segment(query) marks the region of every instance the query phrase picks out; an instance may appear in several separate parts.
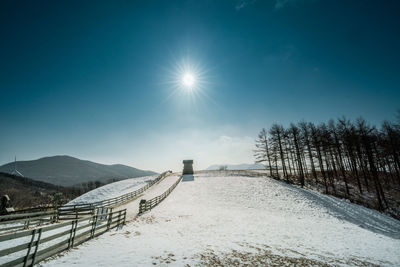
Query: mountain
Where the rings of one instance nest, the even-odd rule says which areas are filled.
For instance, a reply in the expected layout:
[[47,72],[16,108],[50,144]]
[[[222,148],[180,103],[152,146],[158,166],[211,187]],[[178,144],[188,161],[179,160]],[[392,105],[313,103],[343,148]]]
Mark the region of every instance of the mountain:
[[225,164],[213,165],[209,166],[206,170],[219,170],[225,167],[226,165],[226,169],[229,170],[239,170],[258,169],[266,169],[266,166],[262,164],[256,163],[254,164],[238,164],[234,165],[230,164]]
[[[94,181],[98,181],[105,183],[110,179],[122,179],[146,176],[156,174],[155,172],[142,170],[120,164],[110,165],[101,164],[68,156],[53,156],[51,157],[46,157],[35,160],[25,161],[17,161],[17,170],[24,175],[33,179],[57,185],[68,186],[78,185],[84,182]],[[14,162],[13,162],[0,166],[0,172],[11,173],[14,171]]]

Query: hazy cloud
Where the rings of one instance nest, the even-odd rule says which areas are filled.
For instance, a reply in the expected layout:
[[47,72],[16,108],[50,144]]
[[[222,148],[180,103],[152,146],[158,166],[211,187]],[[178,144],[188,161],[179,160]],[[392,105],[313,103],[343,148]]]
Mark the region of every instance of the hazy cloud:
[[239,10],[243,8],[256,2],[256,0],[239,0],[237,1],[236,2],[236,7],[235,5],[236,10]]
[[204,169],[211,165],[220,164],[230,164],[253,163],[253,158],[254,138],[244,134],[238,133],[237,127],[231,126],[208,129],[180,129],[173,132],[155,132],[149,133],[145,139],[133,139],[131,134],[118,132],[106,138],[102,138],[101,145],[96,145],[92,147],[86,147],[85,154],[78,154],[71,151],[65,151],[64,154],[71,154],[78,157],[108,164],[120,163],[132,166],[137,168],[157,171],[161,172],[168,169],[176,171],[180,171],[182,167],[182,160],[187,159],[193,159],[195,162],[194,166],[196,170]]

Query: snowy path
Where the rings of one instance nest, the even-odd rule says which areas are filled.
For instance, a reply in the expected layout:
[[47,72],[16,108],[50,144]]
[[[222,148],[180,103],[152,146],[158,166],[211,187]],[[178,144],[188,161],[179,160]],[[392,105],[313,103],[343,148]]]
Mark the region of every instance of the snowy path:
[[166,191],[172,184],[176,182],[176,180],[180,177],[177,175],[169,175],[160,182],[159,183],[154,185],[147,190],[139,197],[134,200],[119,206],[114,209],[116,210],[123,209],[127,208],[127,215],[126,219],[128,222],[134,219],[137,215],[139,211],[139,203],[141,199],[145,199],[148,200],[159,195],[160,195]]
[[[214,172],[195,175],[194,181],[181,182],[169,197],[152,210],[126,225],[122,230],[109,232],[74,249],[57,258],[44,263],[44,266],[140,266],[161,265],[184,266],[209,265],[207,266],[240,264],[281,266],[289,263],[298,266],[318,265],[363,266],[400,266],[399,241],[400,226],[399,222],[387,216],[341,200],[287,185],[281,182],[260,177],[223,176]],[[165,184],[153,189],[151,195],[156,195],[163,186],[168,187],[165,179]],[[169,178],[170,183],[175,179]]]

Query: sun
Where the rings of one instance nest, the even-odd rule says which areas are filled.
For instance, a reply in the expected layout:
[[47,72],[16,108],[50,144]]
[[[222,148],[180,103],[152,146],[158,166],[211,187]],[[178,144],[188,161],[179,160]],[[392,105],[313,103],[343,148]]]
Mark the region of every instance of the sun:
[[165,80],[160,84],[166,84],[165,89],[169,91],[165,101],[169,100],[173,96],[178,96],[180,97],[175,99],[185,99],[185,103],[190,103],[191,105],[202,101],[206,98],[211,101],[211,99],[208,93],[213,84],[210,74],[210,71],[216,69],[207,67],[199,57],[195,59],[192,57],[187,56],[178,58],[173,57],[170,61],[170,66],[165,67]]
[[182,83],[185,87],[190,88],[192,88],[194,85],[196,80],[194,75],[191,73],[185,73],[182,78]]

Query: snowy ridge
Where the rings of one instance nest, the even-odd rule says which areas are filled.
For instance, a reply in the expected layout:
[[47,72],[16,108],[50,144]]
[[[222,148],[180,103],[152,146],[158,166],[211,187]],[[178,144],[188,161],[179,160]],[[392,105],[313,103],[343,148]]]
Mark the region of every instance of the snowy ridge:
[[[289,263],[302,266],[317,265],[359,266],[361,265],[400,266],[400,256],[398,252],[399,244],[400,222],[379,212],[328,196],[289,185],[279,181],[263,177],[231,176],[225,172],[210,172],[195,175],[194,181],[182,181],[166,199],[156,207],[125,226],[122,231],[107,233],[95,240],[89,241],[77,250],[73,250],[58,258],[44,263],[43,266],[108,266],[112,265],[125,266],[147,266],[155,264],[176,266],[191,265],[266,265],[285,265]],[[152,189],[155,196],[173,183],[175,178],[171,176]],[[129,209],[137,208],[129,204],[125,205]]]
[[152,176],[148,176],[128,179],[120,181],[105,185],[96,189],[90,191],[69,202],[67,205],[86,204],[92,203],[94,202],[103,201],[110,198],[117,197],[135,190],[138,189],[158,176],[154,175]]

